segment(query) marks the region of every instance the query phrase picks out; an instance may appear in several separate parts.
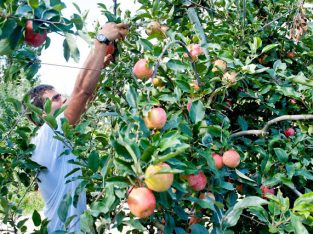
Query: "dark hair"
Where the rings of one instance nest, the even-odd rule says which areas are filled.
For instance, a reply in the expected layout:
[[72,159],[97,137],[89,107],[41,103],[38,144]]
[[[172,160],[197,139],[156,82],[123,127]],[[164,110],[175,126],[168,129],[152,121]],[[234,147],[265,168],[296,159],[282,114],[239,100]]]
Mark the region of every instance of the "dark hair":
[[[30,102],[35,106],[43,110],[44,106],[45,98],[44,100],[43,95],[46,91],[53,90],[54,90],[54,87],[50,85],[42,84],[31,89],[31,90],[25,95],[30,97]],[[32,113],[28,113],[27,115],[28,119],[36,125],[39,126],[41,126],[42,125],[33,119]]]

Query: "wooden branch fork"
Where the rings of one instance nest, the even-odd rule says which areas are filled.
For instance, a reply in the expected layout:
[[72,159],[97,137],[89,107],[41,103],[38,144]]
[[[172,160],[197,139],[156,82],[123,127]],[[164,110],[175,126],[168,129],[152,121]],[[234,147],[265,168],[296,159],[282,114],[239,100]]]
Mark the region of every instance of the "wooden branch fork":
[[267,133],[268,135],[268,130],[269,126],[273,124],[281,121],[290,120],[312,120],[313,118],[313,114],[305,114],[301,115],[284,115],[273,119],[267,122],[265,126],[262,129],[258,130],[253,130],[241,131],[233,134],[232,133],[230,137],[238,137],[247,135],[251,135],[260,136],[258,135],[265,136]]

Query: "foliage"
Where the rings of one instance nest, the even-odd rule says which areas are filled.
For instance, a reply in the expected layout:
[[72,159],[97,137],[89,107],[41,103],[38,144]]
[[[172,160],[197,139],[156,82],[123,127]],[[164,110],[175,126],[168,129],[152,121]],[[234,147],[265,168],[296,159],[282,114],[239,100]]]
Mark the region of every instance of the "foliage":
[[[285,115],[312,114],[312,26],[312,12],[308,9],[304,10],[299,2],[290,0],[192,1],[179,1],[175,0],[157,1],[139,0],[141,7],[133,17],[128,11],[123,15],[114,16],[102,4],[98,4],[110,21],[131,22],[130,32],[125,42],[119,44],[118,60],[103,72],[96,99],[80,124],[71,128],[66,121],[62,124],[64,134],[74,148],[73,153],[81,159],[83,174],[81,186],[77,190],[77,195],[86,187],[90,207],[81,217],[82,231],[89,233],[101,233],[114,227],[121,231],[127,226],[135,233],[147,230],[154,232],[156,228],[166,233],[312,233],[312,154],[312,121],[280,121],[272,124],[265,135],[246,135],[246,130],[262,129],[269,120]],[[28,158],[33,148],[27,141],[34,134],[33,129],[20,123],[16,125],[14,121],[23,112],[12,105],[13,113],[1,118],[1,169],[10,167],[10,171],[1,170],[1,211],[8,222],[14,226],[14,214],[20,214],[17,205],[11,202],[8,184],[16,186],[17,181],[25,182],[24,174],[32,171],[35,167]],[[157,201],[156,211],[148,218],[138,219],[128,212],[126,204],[128,187],[142,185],[144,171],[149,165],[165,162],[171,166],[175,181],[168,191],[154,194]],[[135,78],[131,69],[137,60],[147,57],[164,83],[163,87],[154,87],[150,80],[142,81]],[[160,105],[166,110],[168,118],[166,125],[159,131],[147,129],[143,119],[154,105]],[[235,169],[224,167],[219,170],[215,169],[212,153],[222,153],[229,149],[235,149],[241,155],[241,164]],[[208,184],[204,191],[199,192],[191,191],[183,175],[194,174],[201,170],[207,175]],[[217,58],[227,62],[227,72],[237,72],[236,82],[228,82],[222,79],[224,71],[212,72],[213,63]],[[200,43],[205,52],[193,63],[183,55],[187,52],[183,44]],[[169,28],[165,36],[145,35],[145,27],[152,21],[157,21]],[[260,185],[274,187],[277,195],[262,196]],[[19,43],[10,50],[1,49],[8,58],[25,46]],[[282,132],[290,127],[297,129],[295,136],[287,137]],[[13,13],[21,23],[25,16],[17,14],[18,5],[15,0]],[[206,196],[203,200],[198,197],[204,192],[213,192],[215,200]],[[81,29],[72,21],[67,21],[60,15],[61,7],[57,16],[60,21],[74,24],[77,30]],[[197,90],[190,83],[197,79],[201,89]],[[195,224],[188,223],[192,217],[200,218]],[[35,214],[34,222],[39,226],[41,219]],[[193,102],[189,113],[186,108],[188,101]],[[54,31],[53,24],[47,24],[48,29]],[[68,33],[75,33],[67,28],[61,29]],[[233,133],[240,131],[242,135],[234,137]],[[4,74],[3,80],[8,83],[8,75]],[[27,48],[36,55],[40,51]],[[30,4],[35,13],[38,7]],[[66,209],[60,207],[62,217]],[[53,126],[53,117],[47,120]],[[49,11],[51,6],[41,5]],[[295,56],[289,56],[287,52],[294,52]],[[9,141],[4,137],[9,134]]]

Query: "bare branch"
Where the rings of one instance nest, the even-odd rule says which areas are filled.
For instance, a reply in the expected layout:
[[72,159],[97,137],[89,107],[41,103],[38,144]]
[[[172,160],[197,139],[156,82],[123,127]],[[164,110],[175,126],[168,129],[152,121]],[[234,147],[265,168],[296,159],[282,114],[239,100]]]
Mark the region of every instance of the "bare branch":
[[281,121],[290,120],[311,120],[313,119],[313,115],[311,114],[304,114],[302,115],[284,115],[276,118],[267,122],[265,126],[260,130],[253,130],[241,131],[233,134],[229,137],[237,137],[247,135],[252,135],[259,136],[259,135],[263,136],[267,134],[269,126],[273,124]]

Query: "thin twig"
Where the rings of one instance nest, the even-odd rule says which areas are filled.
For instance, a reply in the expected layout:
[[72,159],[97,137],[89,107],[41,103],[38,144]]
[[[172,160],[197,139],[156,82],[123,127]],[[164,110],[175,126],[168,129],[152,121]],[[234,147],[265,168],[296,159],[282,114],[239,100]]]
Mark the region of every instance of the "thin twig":
[[233,134],[229,137],[236,137],[248,135],[254,135],[258,136],[259,135],[263,136],[267,134],[269,126],[273,124],[281,121],[290,120],[309,120],[313,119],[313,115],[311,114],[304,114],[302,115],[284,115],[276,118],[267,122],[265,126],[260,130],[253,130],[241,131]]
[[290,189],[298,196],[302,196],[303,194],[294,187],[291,186],[287,184],[283,184],[286,186]]

